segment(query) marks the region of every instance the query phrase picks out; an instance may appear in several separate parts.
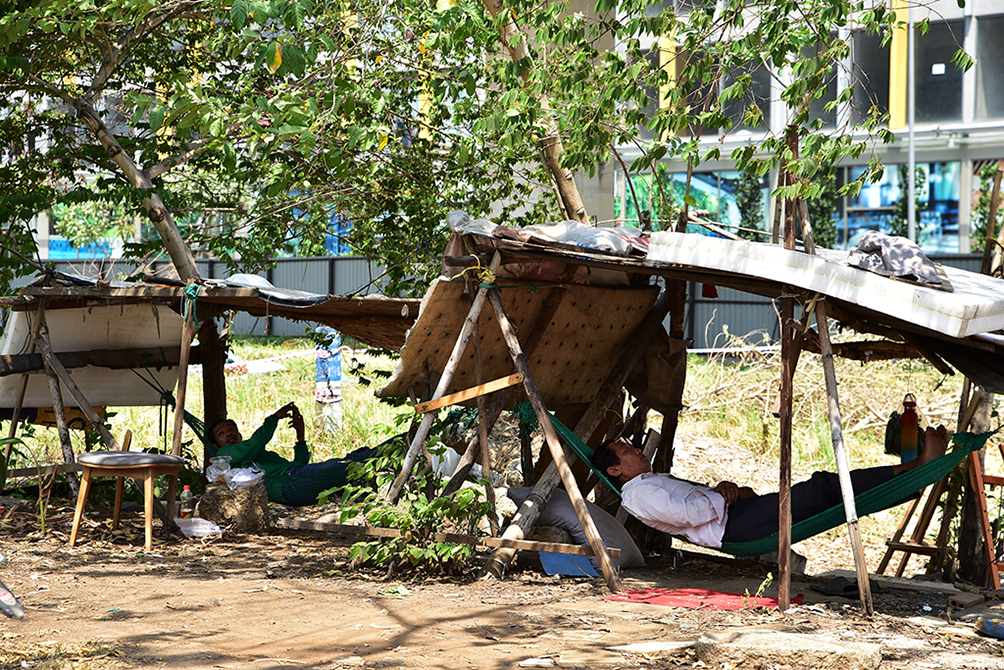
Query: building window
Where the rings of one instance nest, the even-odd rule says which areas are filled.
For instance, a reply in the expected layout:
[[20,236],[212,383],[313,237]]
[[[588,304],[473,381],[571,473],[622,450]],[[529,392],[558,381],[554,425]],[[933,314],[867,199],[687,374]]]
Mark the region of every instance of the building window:
[[976,78],[976,98],[975,119],[991,119],[1004,117],[1004,40],[1000,39],[1004,26],[1004,16],[978,18]]
[[862,123],[872,106],[877,106],[881,114],[889,113],[889,95],[890,61],[889,49],[881,44],[883,36],[859,31],[854,34],[852,47],[854,96],[853,101],[852,118],[855,123]]
[[963,73],[952,62],[952,58],[961,46],[963,38],[963,25],[961,21],[932,22],[928,34],[922,34],[918,28],[915,32],[916,38],[915,67],[916,77],[915,99],[916,105],[915,118],[917,122],[961,121],[961,114]]
[[[932,253],[957,253],[959,249],[959,204],[961,163],[957,162],[918,163],[916,167],[922,183],[916,187],[916,242],[924,251]],[[845,249],[857,247],[863,233],[869,230],[877,230],[886,234],[906,234],[906,200],[908,194],[905,165],[887,165],[882,179],[875,183],[865,184],[857,196],[846,198],[843,206],[844,224],[838,232],[838,245]],[[852,167],[844,177],[853,180],[862,174],[864,167]],[[842,177],[841,184],[847,183]]]

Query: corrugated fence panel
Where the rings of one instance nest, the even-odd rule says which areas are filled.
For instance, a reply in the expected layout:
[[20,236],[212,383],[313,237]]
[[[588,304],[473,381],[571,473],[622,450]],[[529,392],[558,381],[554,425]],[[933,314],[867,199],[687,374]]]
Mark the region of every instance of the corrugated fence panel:
[[[744,346],[765,344],[765,337],[773,342],[778,336],[778,321],[772,300],[722,287],[717,288],[718,298],[702,298],[701,293],[702,285],[691,283],[688,287],[690,297],[685,331],[688,338],[692,339],[696,348],[710,348],[734,346]],[[735,338],[743,338],[742,343]]]

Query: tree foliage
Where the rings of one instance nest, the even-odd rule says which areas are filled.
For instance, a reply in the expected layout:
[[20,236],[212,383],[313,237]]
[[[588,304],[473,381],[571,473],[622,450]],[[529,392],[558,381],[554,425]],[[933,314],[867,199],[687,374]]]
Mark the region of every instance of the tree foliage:
[[[335,212],[352,219],[351,245],[388,266],[391,291],[418,290],[433,271],[446,238],[445,213],[459,207],[478,217],[498,207],[497,220],[518,225],[554,219],[558,210],[536,143],[556,128],[564,144],[563,165],[591,176],[615,146],[634,144],[640,151],[629,170],[648,174],[665,158],[680,158],[690,166],[729,157],[739,169],[759,176],[780,167],[794,175],[793,183],[778,190],[783,197],[816,197],[824,187],[816,177],[843,159],[860,157],[870,142],[892,139],[877,105],[862,111],[864,140],[853,139],[849,120],[833,128],[811,113],[848,54],[847,29],[890,35],[898,21],[885,5],[861,1],[779,0],[690,3],[678,13],[671,3],[655,14],[643,0],[599,0],[588,15],[570,11],[567,4],[513,0],[496,20],[480,2],[253,0],[16,0],[0,21],[0,223],[9,238],[37,213],[82,198],[119,203],[148,218],[159,233],[131,250],[138,255],[162,253],[173,225],[196,253],[214,254],[242,270],[257,270],[293,247],[317,250]],[[753,96],[756,73],[768,72],[787,110],[789,134],[770,134],[722,156],[722,143],[701,145],[701,138],[726,137],[739,126],[762,128],[771,101]],[[500,21],[515,22],[529,57],[513,62],[498,35]],[[682,194],[652,197],[660,210],[697,204],[687,181]],[[841,187],[849,194],[884,170],[876,160],[860,179]],[[672,41],[662,60],[649,45],[660,36]],[[831,113],[850,103],[850,89],[827,105]],[[18,232],[17,246],[31,252],[31,241]],[[642,143],[637,130],[644,125],[655,139]],[[954,60],[961,68],[971,64],[962,51]]]

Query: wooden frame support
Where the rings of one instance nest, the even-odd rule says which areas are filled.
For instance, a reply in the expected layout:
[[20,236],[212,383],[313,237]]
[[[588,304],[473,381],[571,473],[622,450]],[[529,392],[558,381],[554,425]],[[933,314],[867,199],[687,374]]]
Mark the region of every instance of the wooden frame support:
[[[446,542],[488,547],[507,547],[519,550],[545,551],[575,555],[594,556],[592,547],[572,544],[526,540],[517,540],[450,533],[434,533],[430,539],[437,542]],[[283,528],[298,530],[308,530],[355,536],[360,535],[382,537],[399,537],[403,534],[399,529],[367,526],[359,526],[302,520],[298,519],[283,518],[276,521],[276,525]],[[607,548],[608,553],[615,558],[620,558],[621,548]]]
[[820,300],[816,306],[816,318],[821,347],[828,403],[832,442],[844,504],[845,513],[858,580],[860,600],[863,612],[867,616],[872,616],[874,612],[863,545],[859,526],[847,457],[843,442],[838,392],[828,327],[825,301]]
[[[626,349],[597,393],[596,397],[572,430],[580,439],[588,440],[605,415],[607,406],[623,385],[631,369],[641,356],[661,325],[667,313],[668,293],[663,291],[647,317],[631,336],[635,346]],[[503,535],[504,539],[523,539],[533,528],[552,492],[561,481],[556,464],[551,462],[532,489]],[[495,550],[486,562],[481,577],[501,577],[515,556],[516,549],[502,547]]]
[[[450,357],[445,367],[432,400],[441,398],[450,384],[486,301],[489,290],[482,285],[476,295]],[[419,451],[424,447],[433,423],[434,414],[426,413],[404,458],[401,470],[392,482],[388,492],[389,500],[396,501],[417,460]],[[489,266],[490,273],[496,272],[501,262],[501,255],[496,251]]]
[[488,299],[492,307],[514,362],[524,377],[524,386],[544,434],[545,439],[566,491],[600,566],[609,587],[614,593],[622,590],[622,583],[589,512],[572,472],[565,458],[564,451],[541,396],[535,384],[517,338],[498,293],[493,291],[488,294]]
[[[475,398],[481,403],[484,396],[491,393],[520,384],[525,380],[521,373],[515,373],[502,378],[479,384],[475,386],[453,394],[443,396],[435,400],[419,403],[414,406],[416,413],[425,413]],[[480,341],[476,337],[473,341],[476,350],[480,348]]]

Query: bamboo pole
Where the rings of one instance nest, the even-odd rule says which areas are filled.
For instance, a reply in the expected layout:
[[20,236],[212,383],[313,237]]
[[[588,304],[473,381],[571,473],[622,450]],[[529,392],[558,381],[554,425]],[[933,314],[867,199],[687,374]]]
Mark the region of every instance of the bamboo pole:
[[[480,394],[477,399],[478,409],[478,434],[480,445],[482,472],[485,482],[485,494],[490,507],[488,517],[491,535],[495,537],[499,535],[499,524],[496,501],[491,476],[491,456],[489,446],[485,394]],[[484,384],[484,367],[478,327],[476,325],[472,341],[476,370],[476,381],[479,386]]]
[[[438,399],[444,395],[455,373],[485,303],[489,290],[482,285],[478,291],[440,379],[432,399]],[[436,415],[430,412],[424,415],[416,434],[405,456],[401,470],[393,481],[388,492],[389,501],[396,501],[417,460],[419,451],[424,447]],[[495,274],[500,264],[500,253],[496,251],[489,266],[489,271]]]
[[848,529],[851,538],[861,604],[865,616],[872,616],[874,612],[863,546],[846,452],[843,441],[837,384],[833,361],[833,357],[828,328],[825,301],[819,301],[816,306],[816,318],[822,354],[827,394],[832,442],[842,494]]
[[608,553],[604,542],[597,530],[571,470],[565,458],[564,451],[541,396],[533,380],[532,374],[524,357],[516,335],[497,292],[491,291],[488,297],[514,362],[524,377],[524,385],[544,433],[544,437],[573,507],[598,561],[609,588],[615,593],[623,589],[622,584]]

